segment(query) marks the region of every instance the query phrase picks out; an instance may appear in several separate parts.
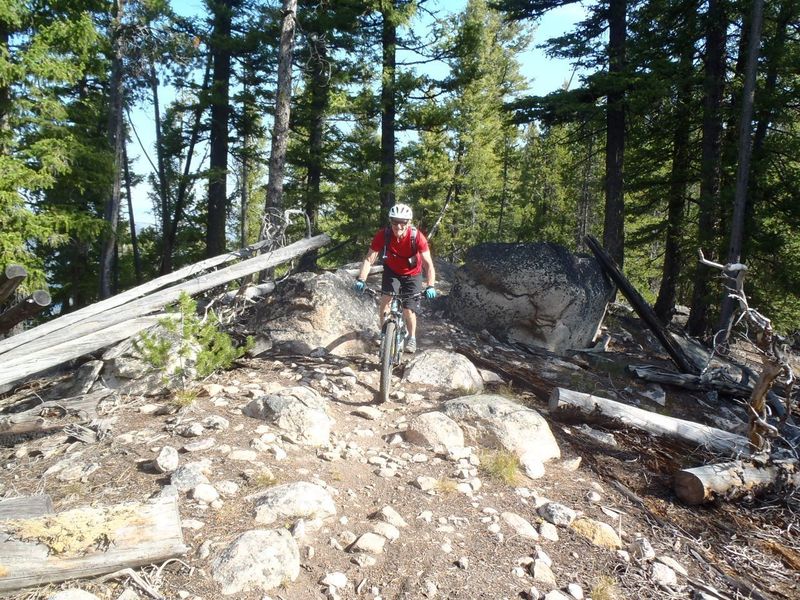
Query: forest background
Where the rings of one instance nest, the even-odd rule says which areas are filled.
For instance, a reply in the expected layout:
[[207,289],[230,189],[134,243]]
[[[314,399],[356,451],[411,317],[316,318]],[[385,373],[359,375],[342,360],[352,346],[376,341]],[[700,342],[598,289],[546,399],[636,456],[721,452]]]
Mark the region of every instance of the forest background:
[[[610,0],[581,2],[585,17],[563,36],[543,42],[551,56],[569,60],[578,74],[571,85],[543,96],[530,96],[520,66],[540,17],[574,0],[467,0],[461,13],[445,15],[432,0],[206,0],[197,15],[178,16],[168,0],[0,0],[0,266],[18,262],[29,268],[28,286],[49,285],[55,313],[67,312],[186,264],[255,242],[272,215],[291,208],[304,211],[313,231],[331,234],[335,242],[304,263],[310,269],[360,259],[390,205],[399,200],[414,206],[416,224],[430,236],[435,256],[457,262],[478,242],[552,241],[583,252],[585,234],[595,235],[665,322],[677,303],[691,306],[688,331],[701,337],[718,328],[726,313],[719,272],[698,264],[698,248],[711,261],[748,264],[748,298],[784,332],[797,329],[800,316],[800,0]],[[128,146],[145,134],[130,113],[136,108],[152,112],[150,168],[138,173],[128,156]],[[130,190],[147,177],[156,224],[138,230]],[[297,221],[289,237],[305,236],[306,225]]]

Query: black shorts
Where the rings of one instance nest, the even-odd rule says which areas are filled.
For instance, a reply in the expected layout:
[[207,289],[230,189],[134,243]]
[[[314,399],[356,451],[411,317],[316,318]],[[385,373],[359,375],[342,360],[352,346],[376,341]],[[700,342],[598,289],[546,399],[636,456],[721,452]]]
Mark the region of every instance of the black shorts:
[[403,297],[401,301],[403,307],[418,313],[420,306],[420,295],[412,298],[408,297],[418,294],[422,291],[422,272],[415,275],[398,275],[390,269],[384,266],[382,280],[382,292],[399,294]]

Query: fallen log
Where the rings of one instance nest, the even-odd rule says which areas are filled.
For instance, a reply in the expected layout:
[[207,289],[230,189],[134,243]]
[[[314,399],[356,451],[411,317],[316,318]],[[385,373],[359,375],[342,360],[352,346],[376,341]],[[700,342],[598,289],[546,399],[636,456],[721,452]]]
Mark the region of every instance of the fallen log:
[[761,493],[780,484],[787,483],[795,487],[800,485],[800,476],[796,462],[776,462],[766,465],[760,465],[744,461],[735,461],[680,470],[674,476],[674,489],[677,496],[684,502],[691,505],[696,505],[711,501],[718,497],[730,500],[739,499],[749,494]]
[[110,507],[87,507],[54,514],[0,521],[0,594],[39,584],[93,576],[127,568],[160,562],[183,555],[188,550],[184,543],[176,496],[147,504],[137,503],[120,504]]
[[189,277],[194,277],[216,267],[245,258],[249,258],[257,251],[273,241],[267,239],[245,248],[198,262],[106,299],[65,315],[4,340],[0,341],[0,355],[26,343],[90,318],[96,315],[120,306]]
[[20,265],[7,265],[0,275],[0,304],[4,302],[16,289],[27,275],[26,269]]
[[630,365],[626,368],[638,377],[646,381],[662,384],[667,384],[688,389],[702,391],[714,390],[735,396],[748,397],[751,393],[751,386],[734,382],[722,377],[703,377],[692,374],[671,372],[648,365]]
[[9,308],[0,315],[0,334],[5,333],[21,322],[35,315],[51,304],[51,296],[45,290],[37,290],[13,306]]
[[231,266],[165,289],[76,323],[68,329],[52,333],[41,339],[36,339],[16,348],[14,353],[0,365],[0,386],[22,380],[26,377],[130,337],[152,324],[143,324],[142,320],[151,317],[141,317],[177,301],[182,292],[193,295],[260,271],[277,266],[313,249],[323,246],[330,241],[329,235],[322,235],[305,239],[267,254],[258,256]]
[[27,497],[13,498],[0,501],[0,521],[11,519],[19,519],[37,517],[54,512],[52,501],[48,495],[36,495]]
[[0,363],[0,392],[8,384],[14,383],[58,365],[80,357],[104,347],[128,338],[145,329],[154,325],[167,315],[154,315],[147,317],[135,318],[86,335],[81,338],[58,343],[23,356],[19,356],[13,359]]
[[565,415],[577,412],[585,416],[608,422],[614,422],[646,431],[654,435],[668,437],[730,455],[745,455],[749,453],[749,441],[742,436],[697,423],[654,413],[605,398],[561,388],[553,388],[549,400],[550,412]]

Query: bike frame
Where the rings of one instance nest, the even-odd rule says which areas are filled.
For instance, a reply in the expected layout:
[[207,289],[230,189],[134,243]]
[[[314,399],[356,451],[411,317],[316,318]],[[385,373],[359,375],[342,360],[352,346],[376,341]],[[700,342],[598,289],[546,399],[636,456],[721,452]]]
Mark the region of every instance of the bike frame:
[[385,334],[387,329],[387,322],[391,322],[395,323],[394,331],[395,331],[392,356],[392,362],[394,367],[401,363],[407,329],[403,315],[402,305],[399,297],[393,296],[389,306],[389,312],[383,324],[382,333],[384,333],[384,343],[387,343]]
[[391,296],[388,313],[383,322],[381,332],[381,342],[378,354],[381,363],[380,402],[387,402],[391,389],[392,370],[401,364],[404,350],[405,339],[408,332],[403,313],[402,300],[406,298],[413,298],[422,296],[422,292],[408,296],[404,296],[390,292],[388,293],[367,288],[371,294],[385,296]]

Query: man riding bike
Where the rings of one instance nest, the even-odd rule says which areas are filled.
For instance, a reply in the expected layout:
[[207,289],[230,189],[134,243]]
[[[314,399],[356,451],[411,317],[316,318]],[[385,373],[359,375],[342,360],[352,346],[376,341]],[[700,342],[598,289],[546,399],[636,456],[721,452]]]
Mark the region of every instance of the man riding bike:
[[353,288],[358,292],[363,292],[366,286],[365,281],[371,267],[379,255],[382,255],[384,269],[381,289],[384,293],[381,297],[379,307],[379,328],[381,328],[391,300],[391,293],[402,296],[403,314],[409,334],[404,346],[406,352],[412,353],[416,352],[416,314],[419,310],[419,294],[422,290],[423,268],[427,283],[424,294],[430,299],[435,298],[435,271],[426,237],[411,224],[413,214],[411,208],[404,204],[395,204],[389,211],[390,225],[376,232]]

